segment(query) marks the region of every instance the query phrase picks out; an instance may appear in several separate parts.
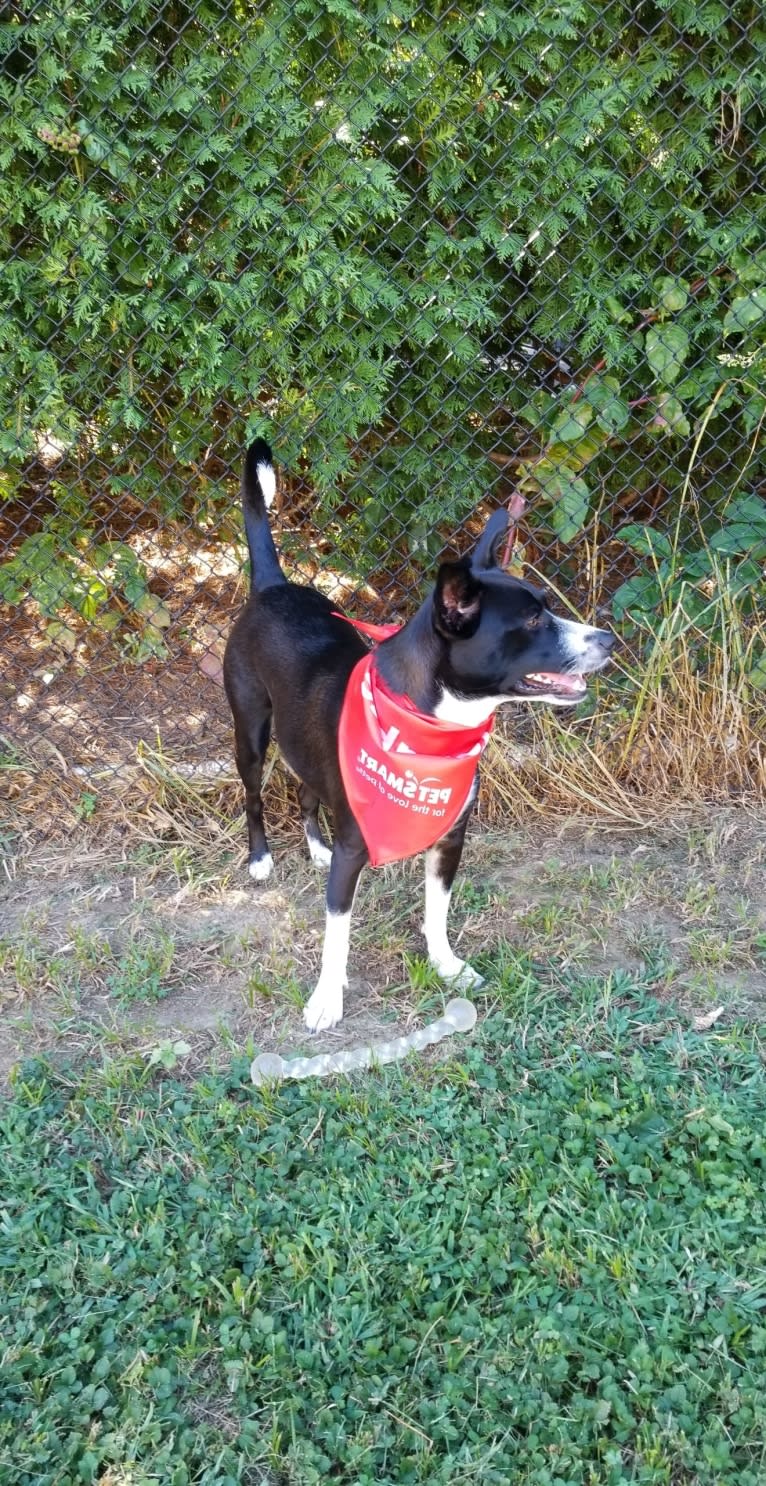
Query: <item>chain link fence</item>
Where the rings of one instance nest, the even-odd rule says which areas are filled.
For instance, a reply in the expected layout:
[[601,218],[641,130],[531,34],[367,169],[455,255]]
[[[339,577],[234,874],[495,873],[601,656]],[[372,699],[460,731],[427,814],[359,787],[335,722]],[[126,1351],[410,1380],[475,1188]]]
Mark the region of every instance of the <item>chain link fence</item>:
[[[528,500],[511,561],[547,581],[584,615],[616,623],[636,654],[652,639],[660,616],[679,604],[704,653],[722,593],[746,620],[763,604],[766,518],[762,445],[766,310],[766,26],[760,6],[738,0],[463,4],[318,0],[34,3],[10,0],[2,20],[2,180],[0,573],[3,733],[21,748],[43,744],[70,765],[121,768],[158,732],[175,757],[199,761],[230,753],[229,722],[214,659],[245,590],[237,481],[246,440],[260,433],[272,442],[281,473],[277,540],[292,573],[317,582],[359,616],[405,616],[440,552],[463,549],[488,509],[520,492]],[[754,696],[766,682],[766,657],[753,645],[746,655]]]

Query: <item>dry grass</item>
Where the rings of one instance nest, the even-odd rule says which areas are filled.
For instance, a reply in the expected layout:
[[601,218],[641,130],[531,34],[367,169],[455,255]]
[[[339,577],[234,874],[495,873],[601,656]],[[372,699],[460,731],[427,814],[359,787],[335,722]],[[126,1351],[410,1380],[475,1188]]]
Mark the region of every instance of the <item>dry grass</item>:
[[[684,614],[682,601],[660,618],[648,658],[638,663],[617,662],[598,683],[594,709],[589,718],[517,709],[501,718],[484,762],[481,816],[487,823],[528,822],[529,818],[583,815],[599,821],[641,826],[708,805],[766,801],[766,707],[749,677],[758,658],[766,652],[766,619],[745,621],[722,589],[711,601],[715,624],[706,623],[702,664],[703,636]],[[170,842],[219,857],[223,847],[243,856],[242,795],[231,756],[191,766],[167,753],[159,742],[139,745],[132,765],[93,771],[70,769],[58,750],[39,757],[6,755],[0,766],[0,793],[9,803],[21,831],[69,834],[94,812],[135,839],[158,845]],[[299,839],[294,788],[273,754],[265,775],[269,829],[277,842]]]
[[600,682],[601,703],[587,720],[562,721],[556,713],[540,713],[533,718],[531,743],[521,750],[508,740],[508,725],[498,730],[484,769],[488,815],[528,820],[530,810],[542,815],[580,813],[625,824],[645,825],[674,813],[712,804],[766,800],[766,707],[750,679],[757,657],[766,651],[766,621],[761,617],[746,627],[738,610],[722,595],[716,601],[716,628],[706,635],[706,662],[700,662],[700,635],[678,604],[659,624],[650,653],[642,664],[618,665],[618,683]]

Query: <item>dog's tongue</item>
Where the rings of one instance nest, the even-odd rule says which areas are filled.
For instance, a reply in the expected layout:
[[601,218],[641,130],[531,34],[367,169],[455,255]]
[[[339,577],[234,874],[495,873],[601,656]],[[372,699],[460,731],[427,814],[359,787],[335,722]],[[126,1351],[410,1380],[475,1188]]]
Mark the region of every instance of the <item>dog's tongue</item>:
[[578,673],[529,673],[528,679],[533,682],[553,687],[558,691],[580,696],[586,689],[586,683],[583,676]]

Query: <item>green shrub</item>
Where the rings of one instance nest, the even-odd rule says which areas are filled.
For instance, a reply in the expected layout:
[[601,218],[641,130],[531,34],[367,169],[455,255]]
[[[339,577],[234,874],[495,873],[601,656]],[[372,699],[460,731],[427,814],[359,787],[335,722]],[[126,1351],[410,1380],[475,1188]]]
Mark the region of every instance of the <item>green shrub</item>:
[[220,472],[238,462],[246,431],[269,433],[289,468],[305,467],[336,553],[351,567],[370,570],[400,538],[413,553],[438,550],[443,528],[468,513],[493,477],[487,453],[504,449],[548,533],[568,545],[596,513],[603,541],[642,503],[672,524],[699,419],[710,413],[696,509],[715,526],[765,413],[766,249],[762,184],[766,24],[749,3],[588,3],[434,6],[399,0],[388,8],[327,0],[151,5],[140,0],[14,10],[3,28],[0,210],[8,265],[1,284],[2,451],[7,468],[24,468],[43,432],[69,451],[59,478],[83,490],[150,505],[161,518],[214,516],[228,496]]

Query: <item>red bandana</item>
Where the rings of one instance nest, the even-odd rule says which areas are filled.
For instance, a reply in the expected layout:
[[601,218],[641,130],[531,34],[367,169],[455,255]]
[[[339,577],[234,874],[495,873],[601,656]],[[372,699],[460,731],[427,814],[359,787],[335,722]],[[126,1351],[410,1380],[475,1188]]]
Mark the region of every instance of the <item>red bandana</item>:
[[[408,697],[391,694],[377,672],[372,653],[359,660],[350,677],[341,713],[339,732],[339,762],[348,800],[366,843],[373,868],[423,852],[447,834],[458,819],[469,797],[481,754],[492,730],[493,714],[477,727],[446,723],[418,711]],[[377,640],[395,633],[399,626],[375,626],[349,621]]]

